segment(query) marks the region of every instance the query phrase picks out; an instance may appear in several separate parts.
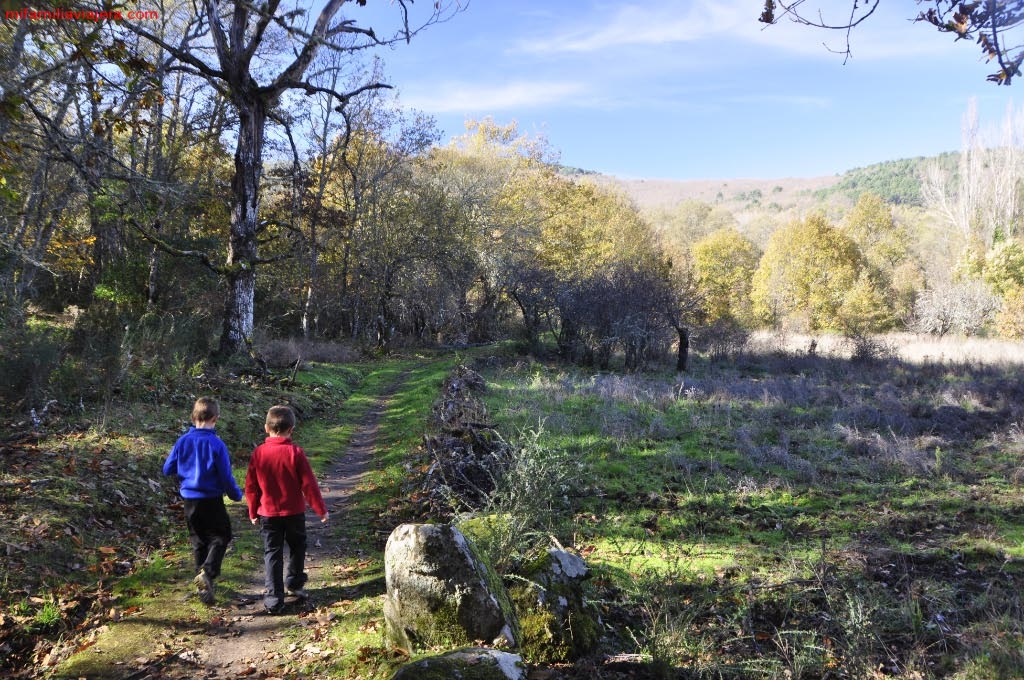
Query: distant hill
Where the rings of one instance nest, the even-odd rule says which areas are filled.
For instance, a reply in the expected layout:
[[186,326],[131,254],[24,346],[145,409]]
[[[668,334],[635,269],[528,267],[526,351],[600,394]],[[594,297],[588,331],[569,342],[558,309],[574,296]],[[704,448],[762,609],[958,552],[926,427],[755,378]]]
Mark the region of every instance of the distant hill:
[[671,209],[684,200],[696,200],[737,211],[757,204],[768,205],[775,203],[782,205],[795,202],[808,203],[814,201],[814,192],[826,189],[838,181],[838,176],[810,178],[702,180],[626,179],[603,176],[589,176],[598,181],[620,187],[635,203],[641,211],[647,211]]
[[921,183],[925,169],[929,163],[936,161],[955,170],[959,155],[954,151],[935,156],[887,161],[849,170],[840,175],[810,178],[701,180],[623,179],[576,170],[574,174],[586,176],[594,181],[619,187],[631,198],[642,212],[670,210],[684,200],[697,200],[723,207],[737,213],[755,209],[779,212],[804,209],[823,204],[852,204],[863,192],[874,192],[891,204],[922,206]]
[[840,194],[854,201],[863,193],[872,192],[891,204],[922,206],[922,180],[929,164],[937,162],[951,171],[955,171],[959,158],[959,152],[947,152],[937,156],[895,160],[875,164],[845,172],[834,185],[818,190],[815,196],[827,202],[834,194]]

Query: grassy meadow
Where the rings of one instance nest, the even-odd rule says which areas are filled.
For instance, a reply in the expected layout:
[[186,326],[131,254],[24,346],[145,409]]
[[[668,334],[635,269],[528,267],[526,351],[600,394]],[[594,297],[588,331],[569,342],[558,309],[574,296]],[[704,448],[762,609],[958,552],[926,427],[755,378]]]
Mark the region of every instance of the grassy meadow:
[[[944,677],[1010,678],[1024,675],[1024,614],[1019,584],[1024,574],[1024,506],[1020,480],[1024,474],[1024,384],[1021,365],[995,357],[938,361],[938,355],[856,362],[823,352],[813,356],[780,348],[719,362],[697,361],[691,373],[604,374],[518,359],[484,371],[492,389],[486,399],[503,432],[540,431],[541,445],[584,462],[588,471],[560,539],[573,544],[596,569],[593,597],[602,603],[614,653],[638,655],[665,677],[706,678]],[[893,350],[907,338],[890,338]]]
[[[344,365],[313,364],[259,384],[237,378],[172,386],[107,418],[119,428],[102,430],[81,415],[55,417],[40,431],[5,440],[0,469],[0,499],[7,522],[0,535],[7,557],[0,568],[0,644],[4,649],[3,672],[13,677],[126,677],[148,671],[219,619],[214,610],[183,600],[191,572],[171,484],[159,484],[159,465],[185,418],[193,391],[214,392],[224,404],[222,435],[230,444],[239,478],[267,402],[289,400],[303,412],[302,442],[322,471],[346,444],[380,394],[399,384],[379,424],[376,468],[335,523],[336,538],[351,548],[318,591],[316,615],[293,629],[274,671],[282,677],[385,679],[405,660],[383,637],[383,540],[398,522],[424,519],[420,482],[429,463],[421,443],[443,378],[459,362],[477,370],[488,384],[483,397],[498,431],[509,440],[527,442],[542,463],[529,483],[561,490],[519,505],[544,543],[552,537],[585,557],[593,570],[588,595],[600,608],[605,638],[592,658],[535,670],[540,678],[1017,678],[1024,668],[1024,618],[1020,582],[1024,575],[1024,370],[1012,347],[981,346],[972,358],[938,348],[914,349],[915,357],[899,358],[910,337],[887,337],[878,358],[856,362],[823,338],[809,355],[805,338],[763,337],[747,352],[721,361],[696,356],[690,372],[603,373],[517,355],[507,345]],[[241,537],[226,561],[227,582],[258,563],[256,539]],[[181,407],[176,411],[160,405],[168,397]]]

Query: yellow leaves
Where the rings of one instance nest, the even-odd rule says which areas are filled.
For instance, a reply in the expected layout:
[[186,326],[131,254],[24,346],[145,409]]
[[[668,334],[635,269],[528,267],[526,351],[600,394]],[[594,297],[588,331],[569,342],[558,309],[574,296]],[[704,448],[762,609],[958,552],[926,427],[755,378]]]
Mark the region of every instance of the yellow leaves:
[[866,269],[861,271],[856,282],[845,294],[839,311],[845,331],[857,334],[863,334],[885,330],[893,324],[893,319],[890,311],[891,307],[879,288],[871,279]]
[[48,261],[52,262],[55,269],[68,271],[90,267],[92,263],[92,253],[96,237],[92,235],[80,236],[72,232],[58,234],[50,241],[47,248]]
[[575,181],[561,177],[553,177],[537,188],[543,207],[544,219],[539,238],[535,246],[537,256],[542,265],[564,280],[581,280],[608,266],[614,261],[653,262],[655,250],[651,230],[641,219],[634,208],[623,199],[594,185]]
[[856,245],[849,237],[829,223],[823,215],[813,215],[805,220],[792,223],[773,234],[752,281],[751,296],[754,314],[765,321],[785,321],[793,323],[802,330],[841,329],[840,309],[846,293],[854,284],[863,265],[862,257]]
[[695,244],[692,250],[695,273],[705,302],[704,309],[709,323],[729,318],[741,321],[748,317],[749,299],[752,277],[757,268],[760,256],[757,246],[733,228],[729,227],[714,232]]

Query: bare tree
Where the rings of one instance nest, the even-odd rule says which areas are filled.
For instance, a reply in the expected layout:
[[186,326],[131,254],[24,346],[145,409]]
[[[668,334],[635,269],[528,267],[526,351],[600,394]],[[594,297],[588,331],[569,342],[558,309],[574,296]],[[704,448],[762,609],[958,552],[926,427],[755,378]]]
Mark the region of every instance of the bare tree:
[[270,0],[257,6],[243,0],[202,0],[199,29],[184,35],[176,45],[138,24],[130,29],[160,46],[178,61],[173,68],[201,77],[230,102],[238,118],[232,186],[232,212],[226,261],[218,270],[227,282],[221,339],[217,355],[222,359],[251,351],[257,266],[280,259],[281,255],[263,259],[258,252],[262,226],[259,215],[265,132],[268,121],[287,123],[278,108],[284,93],[291,91],[326,95],[336,100],[339,108],[363,92],[390,87],[383,82],[369,81],[343,92],[313,82],[306,73],[320,49],[332,49],[353,55],[366,48],[406,41],[425,27],[443,20],[462,8],[458,0],[432,3],[430,14],[417,26],[410,25],[409,0],[396,1],[402,17],[401,28],[391,37],[379,37],[372,28],[358,25],[355,20],[339,15],[343,5],[365,5],[367,0],[329,0],[316,16],[311,28],[304,24],[305,11],[284,11],[279,0]]
[[985,284],[979,281],[968,281],[946,285],[923,291],[916,302],[911,327],[918,332],[943,336],[951,332],[967,335],[975,335],[993,321],[1000,308],[999,298],[992,293]]
[[922,187],[925,204],[956,230],[966,244],[981,248],[983,252],[991,247],[998,238],[1009,238],[1019,232],[1024,215],[1024,207],[1021,203],[1020,186],[1024,163],[1020,150],[1024,137],[1024,116],[1009,109],[1003,122],[999,135],[995,138],[979,130],[976,102],[972,100],[964,117],[962,146],[957,172],[951,174],[935,161],[927,167]]
[[[987,77],[990,82],[1009,85],[1014,77],[1020,75],[1020,66],[1024,56],[1024,45],[1019,42],[1014,31],[1024,25],[1024,0],[977,0],[973,2],[961,2],[957,0],[917,0],[917,5],[926,7],[915,16],[915,21],[929,24],[942,33],[952,34],[955,40],[969,39],[978,45],[984,58],[997,64],[999,69]],[[837,51],[849,57],[851,53],[850,42],[851,32],[875,13],[882,0],[851,0],[844,5],[839,4],[828,7],[829,15],[815,2],[808,6],[807,0],[765,0],[760,21],[772,25],[785,18],[800,24],[839,31],[845,33],[845,48]]]

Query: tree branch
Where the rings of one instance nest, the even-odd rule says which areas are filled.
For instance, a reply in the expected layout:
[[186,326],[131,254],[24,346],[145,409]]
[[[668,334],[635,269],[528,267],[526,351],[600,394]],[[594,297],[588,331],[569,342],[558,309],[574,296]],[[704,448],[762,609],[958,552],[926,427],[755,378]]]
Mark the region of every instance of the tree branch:
[[[392,89],[393,85],[377,82],[369,83],[347,93],[340,93],[329,88],[314,85],[306,81],[284,81],[275,85],[285,89],[297,89],[302,90],[309,96],[319,93],[327,95],[338,100],[340,104],[335,110],[340,113],[342,108],[353,98],[366,91],[378,89]],[[269,93],[274,86],[269,86],[265,88],[260,88],[261,93],[265,91]]]
[[[214,68],[191,53],[186,47],[191,36],[186,36],[183,40],[181,45],[176,47],[168,43],[162,38],[144,29],[141,22],[125,22],[126,26],[132,31],[164,49],[177,60],[194,68],[204,78],[212,82],[216,80],[224,80],[225,76],[223,72]],[[170,69],[183,70],[179,67],[168,67]]]
[[251,39],[242,56],[242,62],[248,66],[258,47],[269,24],[273,19],[280,4],[280,0],[270,0],[269,4],[258,9],[248,5],[250,9],[254,9],[258,12],[260,17],[256,25]]
[[207,253],[202,251],[180,249],[170,244],[149,231],[134,218],[129,216],[124,220],[136,230],[143,239],[149,242],[164,252],[177,257],[188,257],[197,259],[205,266],[213,272],[222,276],[227,275],[228,271],[226,267],[215,264]]
[[303,46],[299,54],[293,62],[283,70],[271,86],[272,90],[278,94],[286,88],[281,83],[300,80],[327,36],[330,21],[347,0],[329,0],[317,18],[312,34]]

